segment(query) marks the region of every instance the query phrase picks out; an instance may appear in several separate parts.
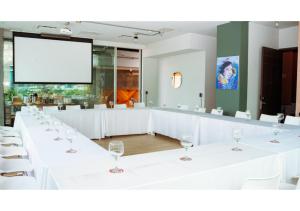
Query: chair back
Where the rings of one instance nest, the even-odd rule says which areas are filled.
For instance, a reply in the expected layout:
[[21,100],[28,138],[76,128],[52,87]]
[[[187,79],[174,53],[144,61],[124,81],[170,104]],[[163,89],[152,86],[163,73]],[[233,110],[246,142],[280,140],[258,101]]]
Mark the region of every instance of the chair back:
[[205,113],[206,112],[206,108],[202,107],[198,108],[195,109],[196,112]]
[[182,110],[188,110],[189,108],[189,106],[187,105],[178,105],[178,108]]
[[300,117],[289,116],[287,115],[285,119],[284,124],[293,125],[300,126]]
[[278,123],[278,116],[276,115],[271,115],[261,114],[259,121],[260,119],[260,121],[269,122]]
[[134,108],[145,108],[145,103],[144,102],[140,102],[138,103],[134,103]]
[[115,103],[114,108],[121,109],[126,109],[127,107],[127,105],[125,104],[116,104]]
[[66,105],[66,110],[80,110],[81,109],[80,105]]
[[236,111],[235,116],[235,118],[250,119],[251,119],[251,116],[249,117],[246,112],[238,111]]
[[105,104],[94,104],[94,109],[107,109],[107,105]]
[[58,106],[43,106],[43,111],[47,112],[48,111],[57,111],[58,110]]
[[219,110],[219,111],[216,109],[212,109],[211,112],[211,114],[218,115],[223,115],[223,110]]
[[247,179],[247,181],[243,184],[242,189],[258,190],[259,189],[279,189],[280,181],[280,175],[275,175],[277,176],[266,178],[261,178],[251,179]]

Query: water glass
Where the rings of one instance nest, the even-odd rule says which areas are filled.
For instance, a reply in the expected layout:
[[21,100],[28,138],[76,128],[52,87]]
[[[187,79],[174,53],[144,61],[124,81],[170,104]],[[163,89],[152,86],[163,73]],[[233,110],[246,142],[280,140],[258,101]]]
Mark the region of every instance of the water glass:
[[240,149],[239,147],[239,143],[242,137],[242,130],[238,128],[236,128],[232,130],[232,135],[234,142],[235,140],[236,147],[232,148],[232,151],[242,151],[241,147]]
[[66,149],[66,153],[77,153],[77,150],[73,149],[73,143],[77,137],[77,132],[73,129],[67,129],[66,132],[66,140],[70,143],[70,147],[67,151]]
[[111,173],[122,173],[125,171],[121,168],[118,168],[117,165],[117,163],[119,159],[124,153],[124,145],[122,141],[111,141],[109,144],[109,153],[112,155],[116,162],[116,167],[113,168],[108,171]]
[[183,136],[180,142],[185,151],[186,156],[185,154],[185,156],[178,158],[182,161],[190,161],[193,159],[191,158],[187,155],[188,153],[188,149],[193,146],[193,143],[191,141],[191,136]]

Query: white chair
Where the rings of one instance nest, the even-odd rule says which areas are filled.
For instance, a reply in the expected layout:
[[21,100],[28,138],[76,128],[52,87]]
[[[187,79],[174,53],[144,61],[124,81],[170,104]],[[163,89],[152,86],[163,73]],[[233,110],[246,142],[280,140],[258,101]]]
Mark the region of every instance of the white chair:
[[285,119],[284,124],[293,125],[300,126],[300,117],[289,116],[287,115]]
[[279,189],[280,181],[280,175],[275,175],[277,176],[266,178],[261,178],[251,179],[247,179],[247,181],[243,184],[242,189],[256,190],[261,189]]
[[260,119],[260,121],[269,122],[278,123],[278,116],[276,115],[271,115],[261,114],[259,121]]
[[40,188],[35,178],[30,176],[24,176],[8,177],[0,176],[0,189],[9,190],[21,190],[36,189],[40,189]]
[[22,147],[16,146],[12,146],[8,147],[0,146],[0,157],[4,157],[17,156],[27,156],[27,151]]
[[300,180],[298,179],[296,186],[295,184],[287,183],[281,183],[279,187],[280,190],[300,190]]
[[0,132],[13,132],[11,131],[17,132],[15,128],[13,127],[4,126],[0,126]]
[[4,138],[13,137],[20,137],[20,133],[17,131],[0,131],[0,140]]
[[28,159],[8,159],[0,158],[0,174],[3,173],[21,172],[29,172],[33,171],[33,168]]
[[80,110],[81,109],[80,105],[66,105],[66,110]]
[[134,108],[145,108],[145,103],[144,102],[140,102],[138,103],[134,103]]
[[47,112],[48,111],[58,111],[58,106],[44,106],[43,109],[43,111]]
[[178,108],[182,110],[188,110],[189,108],[189,106],[187,105],[178,105]]
[[7,145],[11,144],[18,145],[22,145],[23,143],[21,138],[17,137],[1,138],[1,135],[0,137],[0,144],[9,144]]
[[206,108],[200,107],[201,108],[196,108],[195,110],[196,112],[205,113],[206,112]]
[[248,112],[236,111],[235,116],[235,118],[250,119],[251,119],[251,115],[249,114],[246,113]]
[[211,112],[211,114],[218,115],[223,115],[223,110],[212,109]]
[[107,109],[107,105],[105,104],[94,104],[94,109]]
[[127,105],[125,104],[116,104],[115,103],[114,108],[121,109],[126,109],[127,107]]

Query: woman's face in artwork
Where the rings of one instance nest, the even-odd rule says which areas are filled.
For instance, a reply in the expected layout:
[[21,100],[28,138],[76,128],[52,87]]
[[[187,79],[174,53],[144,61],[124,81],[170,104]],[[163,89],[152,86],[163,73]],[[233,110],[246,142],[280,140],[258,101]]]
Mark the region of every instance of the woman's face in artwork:
[[233,73],[233,68],[231,64],[229,65],[226,67],[225,66],[224,72],[224,76],[226,79],[230,79],[232,77]]

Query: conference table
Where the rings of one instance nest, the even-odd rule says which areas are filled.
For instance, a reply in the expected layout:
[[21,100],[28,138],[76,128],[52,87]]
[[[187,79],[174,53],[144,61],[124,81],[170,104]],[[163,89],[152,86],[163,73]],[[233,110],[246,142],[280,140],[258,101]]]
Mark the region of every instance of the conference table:
[[[272,124],[253,120],[246,120],[189,111],[180,111],[175,109],[157,108],[145,109],[128,109],[120,110],[116,109],[98,110],[92,109],[72,111],[73,115],[66,115],[70,111],[53,112],[52,117],[64,120],[61,116],[65,115],[65,123],[68,125],[67,119],[73,118],[68,127],[76,127],[81,132],[80,124],[93,128],[93,133],[97,136],[144,133],[160,133],[175,138],[179,138],[184,134],[193,134],[194,147],[188,152],[193,161],[185,162],[178,159],[184,154],[183,149],[170,150],[122,157],[118,165],[126,171],[122,174],[110,174],[108,170],[114,166],[114,161],[106,150],[92,141],[83,132],[79,133],[73,145],[79,152],[72,154],[65,153],[69,146],[68,142],[64,140],[57,142],[53,140],[57,134],[45,130],[45,125],[41,125],[35,117],[27,113],[18,112],[16,116],[15,127],[21,132],[24,143],[34,167],[35,176],[43,189],[110,189],[114,188],[129,189],[181,188],[210,189],[239,189],[247,178],[261,178],[270,177],[280,173],[283,181],[287,181],[293,176],[299,175],[300,153],[300,135],[298,127],[284,125],[278,139],[279,143],[271,143],[272,135]],[[231,134],[232,127],[241,127],[245,133],[240,146],[244,151],[238,152],[232,151],[233,145]],[[120,129],[116,129],[121,120],[125,124],[132,124]],[[76,126],[74,122],[81,115],[81,123]],[[136,129],[132,129],[135,125],[139,125]],[[140,118],[137,122],[134,118]]]

